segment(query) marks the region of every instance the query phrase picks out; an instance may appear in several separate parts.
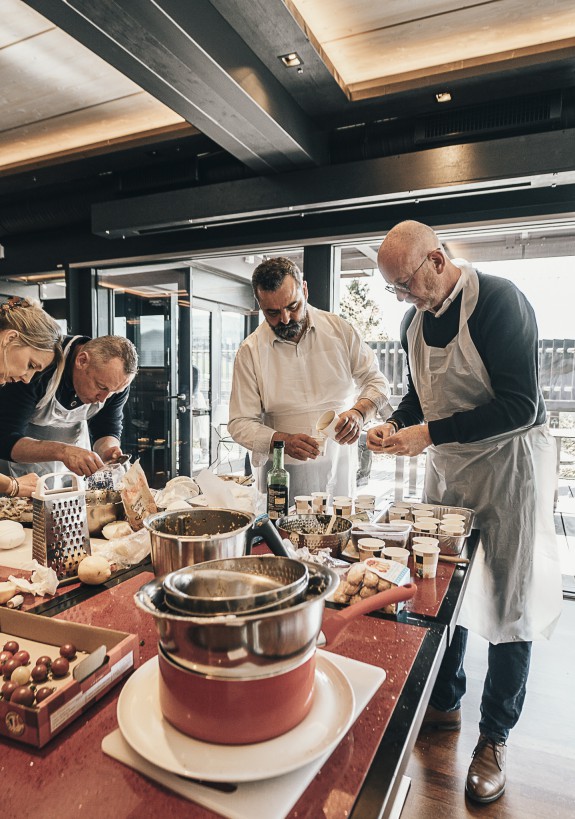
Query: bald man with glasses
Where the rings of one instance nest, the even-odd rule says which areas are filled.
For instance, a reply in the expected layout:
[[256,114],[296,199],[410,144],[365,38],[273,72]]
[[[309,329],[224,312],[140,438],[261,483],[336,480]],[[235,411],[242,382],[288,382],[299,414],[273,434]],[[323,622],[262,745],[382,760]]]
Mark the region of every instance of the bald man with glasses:
[[388,290],[410,306],[401,325],[401,342],[408,361],[408,389],[389,421],[369,431],[367,445],[372,451],[411,456],[427,451],[424,493],[426,502],[474,509],[481,536],[458,622],[441,666],[422,728],[457,731],[461,723],[461,702],[466,686],[463,662],[469,628],[489,641],[487,673],[481,703],[480,735],[466,779],[466,793],[472,801],[490,804],[504,794],[506,779],[506,741],[521,713],[526,691],[532,640],[550,637],[562,609],[561,577],[553,515],[555,465],[553,440],[546,427],[546,409],[538,381],[538,332],[533,309],[522,292],[506,279],[479,273],[466,260],[449,258],[431,227],[411,220],[396,225],[385,237],[378,254],[378,266]]

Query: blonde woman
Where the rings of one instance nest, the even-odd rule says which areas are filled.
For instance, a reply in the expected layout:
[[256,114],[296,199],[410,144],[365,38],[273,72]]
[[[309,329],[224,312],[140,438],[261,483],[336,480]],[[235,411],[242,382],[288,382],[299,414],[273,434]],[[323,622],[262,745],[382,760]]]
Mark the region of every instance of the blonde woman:
[[[53,364],[60,371],[63,365],[63,360],[61,343],[62,337],[59,324],[38,305],[28,300],[17,297],[8,298],[0,296],[0,386],[10,383],[21,382],[28,383],[36,373]],[[12,497],[21,497],[30,496],[34,490],[37,480],[37,474],[29,473],[17,478],[0,474],[0,493]]]

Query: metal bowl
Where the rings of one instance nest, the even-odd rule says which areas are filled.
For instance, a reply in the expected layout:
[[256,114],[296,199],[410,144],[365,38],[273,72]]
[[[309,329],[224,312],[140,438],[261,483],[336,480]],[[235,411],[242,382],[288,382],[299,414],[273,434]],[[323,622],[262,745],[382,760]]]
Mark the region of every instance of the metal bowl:
[[168,574],[163,581],[166,604],[175,611],[186,614],[214,616],[235,613],[250,613],[286,604],[293,604],[303,598],[307,588],[309,577],[307,565],[294,559],[263,555],[210,561],[181,569]]
[[337,515],[330,535],[324,534],[333,516],[329,515],[316,514],[318,515],[295,515],[283,517],[275,523],[282,537],[289,539],[296,548],[307,547],[311,553],[315,553],[320,549],[329,548],[333,557],[339,558],[348,543],[351,534],[352,522],[348,519]]

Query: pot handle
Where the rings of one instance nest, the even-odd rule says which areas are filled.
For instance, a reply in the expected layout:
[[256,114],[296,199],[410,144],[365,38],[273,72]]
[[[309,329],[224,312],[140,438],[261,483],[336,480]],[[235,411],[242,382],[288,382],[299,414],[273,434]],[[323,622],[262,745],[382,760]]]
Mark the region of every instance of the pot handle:
[[330,612],[331,616],[327,619],[324,612],[324,618],[321,629],[327,643],[331,647],[335,645],[349,624],[359,616],[379,609],[391,604],[412,599],[416,595],[417,587],[415,583],[411,583],[402,586],[398,586],[378,593],[346,607],[336,613]]
[[268,547],[274,555],[284,557],[292,557],[286,548],[279,532],[273,523],[266,514],[261,514],[254,522],[250,528],[246,531],[246,554],[250,554],[253,541],[263,539]]

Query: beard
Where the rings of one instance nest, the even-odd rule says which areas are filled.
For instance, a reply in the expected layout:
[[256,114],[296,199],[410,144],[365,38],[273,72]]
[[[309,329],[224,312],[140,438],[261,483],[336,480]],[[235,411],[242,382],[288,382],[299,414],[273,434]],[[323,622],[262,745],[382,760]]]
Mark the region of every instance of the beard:
[[307,321],[307,311],[305,311],[303,316],[300,321],[291,320],[286,324],[279,323],[279,324],[272,328],[275,334],[280,338],[284,340],[291,340],[301,335],[306,327]]

